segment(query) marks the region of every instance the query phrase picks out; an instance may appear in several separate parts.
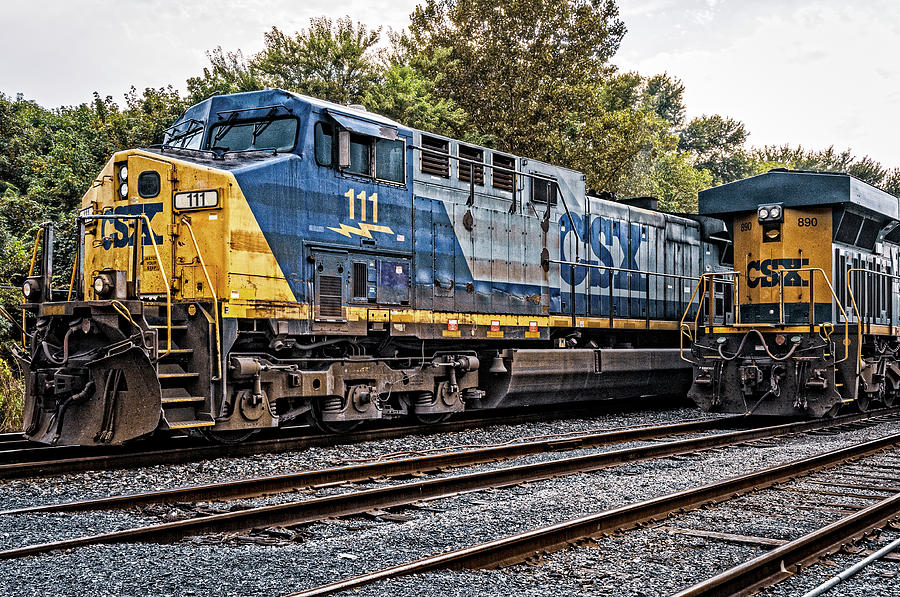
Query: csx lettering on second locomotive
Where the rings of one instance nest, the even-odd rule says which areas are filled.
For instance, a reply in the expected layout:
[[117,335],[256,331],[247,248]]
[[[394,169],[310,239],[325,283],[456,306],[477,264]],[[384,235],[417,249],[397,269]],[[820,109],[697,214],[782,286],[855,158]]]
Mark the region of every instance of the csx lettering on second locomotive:
[[781,276],[778,270],[786,270],[783,276],[785,287],[803,287],[808,286],[809,282],[801,276],[800,272],[788,270],[796,270],[809,264],[809,259],[803,258],[785,258],[781,259],[771,259],[752,261],[748,263],[747,272],[747,287],[752,288],[760,287],[764,288],[778,286]]

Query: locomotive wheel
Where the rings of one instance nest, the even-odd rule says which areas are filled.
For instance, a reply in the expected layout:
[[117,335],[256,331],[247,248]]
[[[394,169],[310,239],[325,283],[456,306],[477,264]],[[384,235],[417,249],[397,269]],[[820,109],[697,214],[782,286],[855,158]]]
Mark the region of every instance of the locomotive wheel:
[[362,420],[340,421],[323,421],[318,407],[314,407],[313,411],[307,414],[309,423],[323,433],[336,434],[344,434],[352,432],[360,426],[363,422]]
[[210,430],[202,430],[201,433],[208,439],[214,442],[225,445],[232,445],[242,443],[258,432],[257,428],[247,430],[216,431]]
[[422,414],[413,413],[414,420],[423,425],[436,425],[449,419],[451,415],[450,413],[444,413]]
[[858,392],[856,400],[856,408],[861,412],[865,412],[869,410],[871,403],[871,395],[867,393],[863,392]]
[[362,421],[353,421],[325,422],[317,418],[312,422],[320,431],[333,434],[344,434],[352,432],[362,424]]

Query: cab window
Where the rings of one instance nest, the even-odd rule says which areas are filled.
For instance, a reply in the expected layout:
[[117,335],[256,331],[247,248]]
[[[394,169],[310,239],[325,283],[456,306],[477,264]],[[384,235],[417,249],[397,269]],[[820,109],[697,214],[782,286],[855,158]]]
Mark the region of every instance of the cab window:
[[351,133],[350,138],[350,164],[346,171],[363,176],[372,176],[371,167],[371,137]]
[[299,121],[295,118],[282,118],[235,122],[226,122],[212,126],[208,149],[220,149],[231,152],[260,150],[289,151],[294,148]]
[[375,144],[376,179],[402,184],[405,180],[404,142],[401,140],[396,140],[376,139]]
[[318,122],[315,127],[315,158],[317,163],[321,166],[331,166],[333,163],[333,128],[331,124],[323,122]]

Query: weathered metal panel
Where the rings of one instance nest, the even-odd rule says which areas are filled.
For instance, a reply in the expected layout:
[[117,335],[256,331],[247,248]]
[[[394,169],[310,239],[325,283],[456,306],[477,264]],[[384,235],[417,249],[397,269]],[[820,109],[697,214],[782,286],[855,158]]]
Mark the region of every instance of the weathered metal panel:
[[509,217],[509,261],[508,265],[509,313],[527,313],[524,288],[525,276],[525,246],[528,242],[525,236],[525,229],[528,220],[535,219],[526,216],[514,215]]
[[433,305],[433,292],[434,270],[432,207],[432,200],[416,196],[414,200],[414,209],[413,214],[414,256],[415,260],[413,278],[414,282],[415,306],[420,309],[431,309]]
[[510,214],[503,212],[491,211],[491,278],[492,282],[491,295],[491,310],[497,313],[509,312],[509,299],[507,289],[509,273],[509,245],[510,241],[509,230],[509,224]]
[[435,310],[450,311],[454,309],[455,275],[455,252],[456,240],[452,226],[445,222],[444,205],[439,202],[432,202],[433,267],[434,269],[433,306]]
[[475,206],[472,210],[474,218],[474,240],[473,244],[474,266],[472,271],[474,280],[474,308],[480,312],[488,312],[491,308],[492,274],[491,260],[492,256],[491,248],[492,240],[492,210]]
[[471,231],[467,230],[464,223],[470,210],[467,206],[461,204],[447,205],[448,210],[452,209],[454,228],[462,253],[456,255],[455,292],[455,300],[456,310],[460,312],[468,312],[475,309],[475,299],[474,288],[469,281],[469,272],[474,271],[475,260],[474,255],[474,240],[477,229],[473,226]]

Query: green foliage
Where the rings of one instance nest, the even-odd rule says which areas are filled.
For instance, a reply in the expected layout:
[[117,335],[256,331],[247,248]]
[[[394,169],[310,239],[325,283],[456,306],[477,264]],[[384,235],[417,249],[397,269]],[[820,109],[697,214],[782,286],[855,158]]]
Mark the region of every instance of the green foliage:
[[207,57],[210,62],[210,66],[204,68],[201,76],[189,78],[186,83],[188,97],[186,104],[191,105],[201,101],[214,94],[227,94],[257,90],[265,87],[260,73],[244,57],[242,51],[226,52],[220,46],[207,52]]
[[434,83],[412,66],[395,63],[388,65],[379,78],[379,84],[371,86],[362,97],[362,102],[368,109],[410,126],[435,133],[477,142],[472,136],[472,131],[467,129],[468,120],[467,115],[452,99],[436,96],[434,88]]
[[10,367],[5,360],[0,359],[0,432],[20,431],[23,427],[24,389],[19,371]]
[[265,49],[254,58],[253,65],[271,86],[298,92],[342,104],[358,103],[374,84],[378,76],[376,46],[379,42],[381,28],[370,30],[361,23],[354,24],[348,16],[334,22],[326,17],[312,18],[309,28],[288,36],[276,27],[265,34]]
[[705,115],[691,120],[681,133],[679,141],[679,149],[690,152],[694,158],[694,164],[696,168],[709,172],[715,184],[721,184],[744,178],[748,173],[748,159],[744,147],[749,135],[742,122],[718,115]]
[[847,173],[867,183],[885,190],[900,197],[900,176],[897,169],[889,170],[867,155],[857,159],[850,148],[839,152],[832,145],[824,150],[808,150],[800,146],[793,147],[788,145],[777,146],[773,145],[754,149],[750,156],[750,169],[753,174],[761,173],[773,168],[784,168],[800,170]]
[[496,0],[428,0],[411,15],[410,44],[414,51],[428,57],[432,66],[429,75],[436,82],[438,94],[453,100],[469,115],[471,126],[482,134],[490,133],[497,148],[546,160],[571,136],[570,123],[592,108],[594,92],[611,70],[608,61],[617,49],[625,30],[613,1],[553,0],[500,2]]

